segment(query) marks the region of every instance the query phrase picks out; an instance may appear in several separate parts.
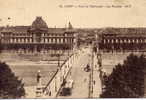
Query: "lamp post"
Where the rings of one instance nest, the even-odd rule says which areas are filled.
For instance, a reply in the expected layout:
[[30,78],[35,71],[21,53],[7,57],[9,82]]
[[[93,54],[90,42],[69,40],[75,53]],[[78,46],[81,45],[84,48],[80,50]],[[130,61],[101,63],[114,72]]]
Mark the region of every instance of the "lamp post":
[[38,70],[37,75],[37,84],[41,85],[39,84],[41,84],[41,77],[42,77],[40,73],[40,70]]
[[42,77],[40,73],[40,70],[38,70],[37,74],[37,78],[36,76],[37,80],[36,93],[36,97],[42,97],[43,90],[41,82],[41,77]]
[[60,54],[57,54],[58,60],[58,68],[60,71]]

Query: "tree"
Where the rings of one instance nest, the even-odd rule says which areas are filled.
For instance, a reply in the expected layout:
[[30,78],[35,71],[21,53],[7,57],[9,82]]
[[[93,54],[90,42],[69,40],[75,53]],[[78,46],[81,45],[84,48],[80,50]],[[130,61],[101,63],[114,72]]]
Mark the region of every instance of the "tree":
[[0,98],[20,98],[25,95],[25,91],[23,87],[24,87],[24,84],[22,84],[22,81],[17,79],[19,78],[15,76],[15,75],[6,63],[2,62],[0,62]]
[[124,64],[123,65],[119,64],[115,66],[112,73],[108,76],[106,78],[105,83],[104,81],[105,88],[100,97],[103,98],[131,98],[142,97],[144,94],[144,68],[146,65],[146,58],[145,60],[144,55],[139,56],[133,55],[135,54],[130,54],[124,62]]

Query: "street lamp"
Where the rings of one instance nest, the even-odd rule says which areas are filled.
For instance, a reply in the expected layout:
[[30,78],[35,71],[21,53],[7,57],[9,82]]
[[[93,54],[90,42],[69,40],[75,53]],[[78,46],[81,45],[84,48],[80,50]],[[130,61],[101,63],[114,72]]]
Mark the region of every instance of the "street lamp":
[[60,54],[57,54],[58,60],[58,67],[60,70]]
[[38,70],[37,75],[37,80],[36,93],[36,97],[41,97],[43,92],[43,90],[41,82],[41,77],[42,77],[40,73],[40,70]]
[[38,70],[37,75],[37,84],[40,84],[41,82],[41,77],[42,77],[40,73],[40,70]]

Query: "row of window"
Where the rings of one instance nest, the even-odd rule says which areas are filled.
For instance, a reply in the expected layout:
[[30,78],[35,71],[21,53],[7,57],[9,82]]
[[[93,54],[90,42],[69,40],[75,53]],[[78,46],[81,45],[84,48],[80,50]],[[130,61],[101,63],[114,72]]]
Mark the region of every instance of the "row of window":
[[31,36],[31,34],[26,34],[24,33],[22,34],[23,33],[19,34],[20,33],[15,34],[17,33],[13,34],[2,33],[2,37],[7,37],[20,36]]
[[[20,39],[21,38],[15,39],[17,38],[13,39],[12,38],[10,39],[2,39],[2,41],[0,42],[5,43],[32,43],[33,41],[33,43],[37,42],[37,39],[33,39],[29,38],[23,39],[24,38]],[[43,39],[39,42],[42,43],[73,43],[73,39],[65,39],[57,38],[59,39],[53,38],[50,39],[46,38],[44,39]]]
[[144,43],[142,42],[146,43],[146,39],[105,39],[104,38],[103,43]]

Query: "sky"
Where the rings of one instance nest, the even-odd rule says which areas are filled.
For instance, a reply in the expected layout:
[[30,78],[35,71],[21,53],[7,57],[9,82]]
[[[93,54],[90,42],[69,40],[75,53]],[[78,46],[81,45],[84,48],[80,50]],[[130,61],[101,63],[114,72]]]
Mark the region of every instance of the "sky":
[[[49,28],[50,27],[65,27],[69,21],[72,23],[73,27],[78,28],[90,28],[111,27],[146,27],[146,0],[0,0],[0,13],[1,11],[0,18],[0,26],[13,25],[11,26],[24,25],[31,25],[34,20],[35,20],[36,16],[42,16],[42,17],[46,22]],[[67,5],[71,5],[73,7],[66,7]],[[91,5],[97,6],[95,8],[91,7]],[[123,6],[120,8],[114,6],[116,6]]]

